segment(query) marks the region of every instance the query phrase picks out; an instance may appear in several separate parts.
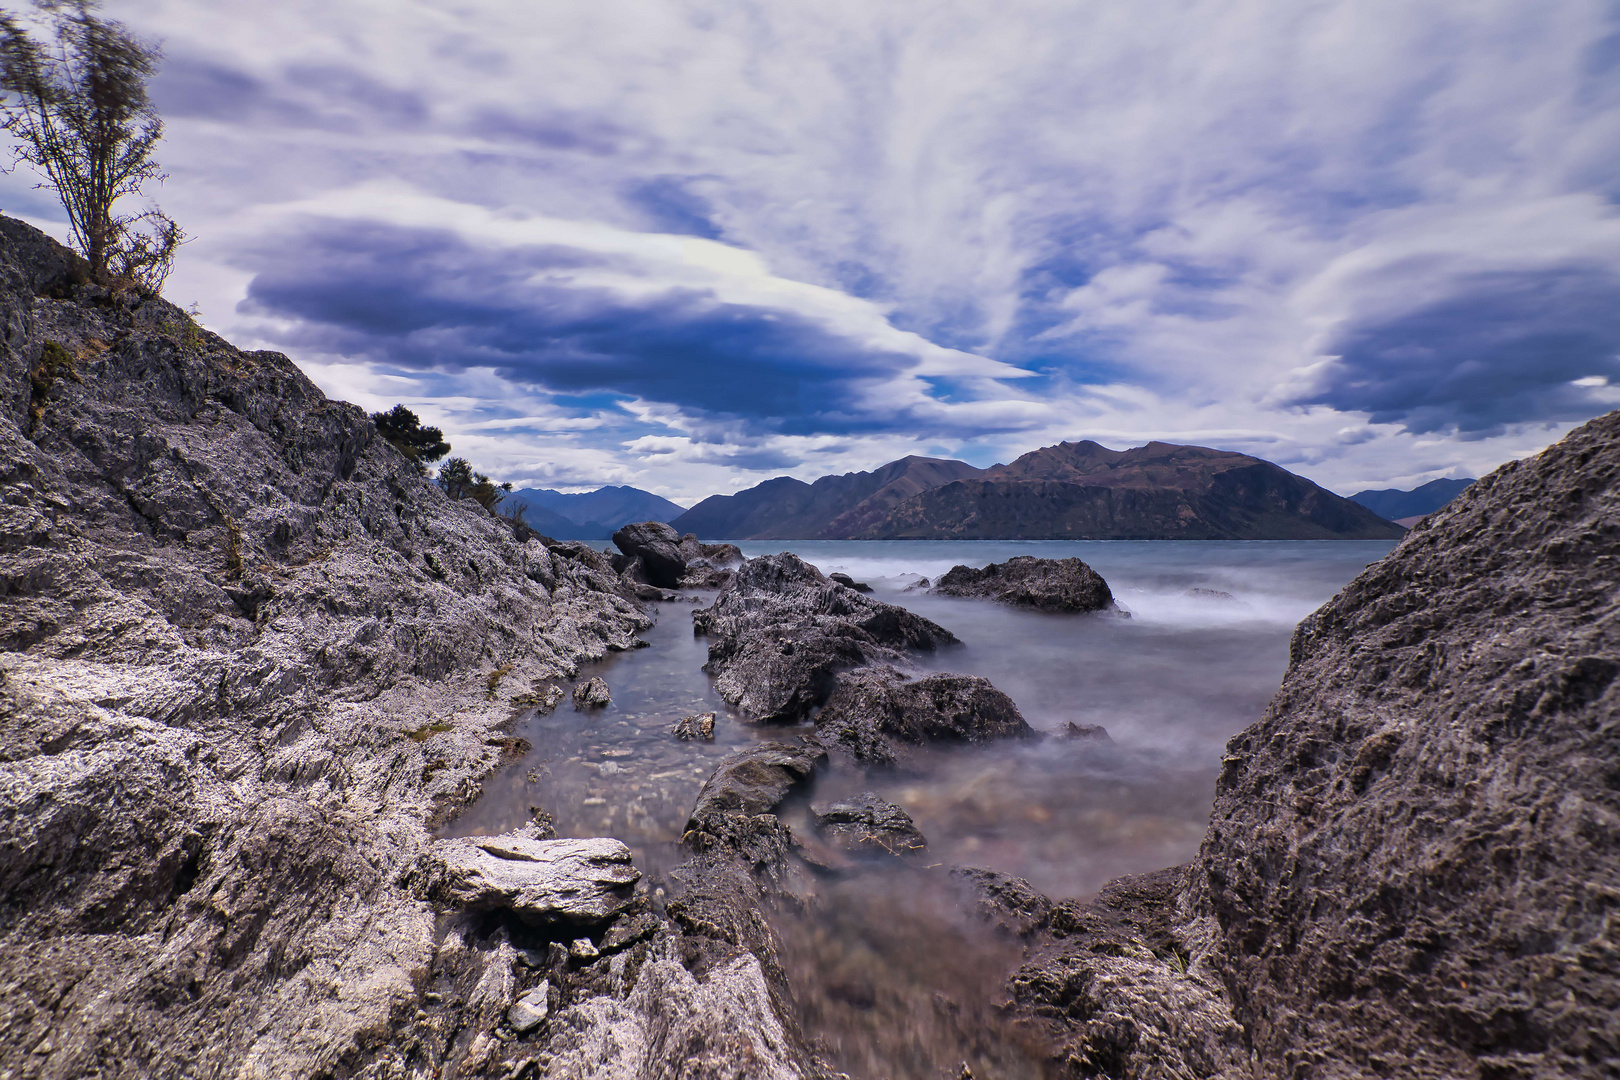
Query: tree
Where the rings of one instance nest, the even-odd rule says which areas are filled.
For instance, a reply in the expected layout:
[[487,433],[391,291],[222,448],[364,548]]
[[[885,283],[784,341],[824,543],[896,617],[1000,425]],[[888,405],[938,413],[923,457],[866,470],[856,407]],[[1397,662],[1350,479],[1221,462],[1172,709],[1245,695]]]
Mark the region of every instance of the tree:
[[420,474],[426,475],[426,464],[444,457],[452,447],[444,439],[442,431],[436,427],[423,427],[417,415],[402,404],[397,404],[387,412],[372,413],[370,417],[381,435],[415,464]]
[[486,475],[475,471],[466,459],[457,457],[447,460],[441,468],[438,477],[438,483],[453,500],[471,498],[491,513],[495,513],[503,494],[513,491],[513,485],[509,482],[497,485]]
[[51,14],[56,46],[49,50],[34,40],[11,12],[0,13],[0,124],[16,139],[15,160],[42,169],[48,180],[39,185],[56,191],[67,213],[72,237],[99,282],[112,285],[129,283],[151,294],[160,292],[185,233],[156,206],[134,216],[116,214],[114,204],[125,195],[139,194],[145,181],[166,179],[151,154],[162,135],[163,124],[149,100],[146,81],[155,73],[160,56],[159,48],[135,37],[123,24],[96,16],[97,0],[35,0],[36,6]]

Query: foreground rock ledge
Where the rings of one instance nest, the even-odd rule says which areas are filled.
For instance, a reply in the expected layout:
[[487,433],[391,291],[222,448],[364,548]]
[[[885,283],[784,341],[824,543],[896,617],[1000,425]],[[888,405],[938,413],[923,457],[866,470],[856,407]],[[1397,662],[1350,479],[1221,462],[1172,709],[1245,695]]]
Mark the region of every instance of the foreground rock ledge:
[[642,875],[633,867],[631,852],[621,841],[609,838],[538,840],[520,832],[491,837],[467,837],[436,842],[431,855],[441,865],[442,880],[436,891],[443,900],[469,910],[508,909],[531,924],[544,925],[555,923],[593,924],[608,921],[626,909],[633,899],[633,887]]

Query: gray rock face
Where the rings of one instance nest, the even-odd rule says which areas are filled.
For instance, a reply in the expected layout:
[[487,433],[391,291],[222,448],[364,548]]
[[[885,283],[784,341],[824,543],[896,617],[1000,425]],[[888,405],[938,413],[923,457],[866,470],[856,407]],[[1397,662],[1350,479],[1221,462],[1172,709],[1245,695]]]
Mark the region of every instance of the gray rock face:
[[912,680],[892,668],[881,667],[844,672],[836,676],[835,687],[816,719],[819,733],[866,764],[894,766],[903,752],[896,747],[937,742],[973,742],[1012,737],[1034,737],[1034,733],[1011,700],[982,677],[939,672]]
[[987,598],[1014,606],[1049,612],[1087,612],[1105,610],[1114,607],[1112,593],[1103,578],[1078,558],[1051,559],[1017,556],[999,564],[993,563],[981,569],[958,564],[936,581],[930,591],[944,595]]
[[602,708],[609,704],[611,700],[610,689],[601,677],[594,677],[575,686],[572,696],[575,708],[581,711]]
[[662,588],[675,588],[684,575],[686,562],[679,548],[680,538],[674,529],[662,522],[650,521],[626,525],[616,531],[612,538],[615,545],[629,558],[641,560],[646,583]]
[[520,832],[491,837],[458,838],[436,842],[431,855],[442,867],[442,882],[435,891],[446,901],[471,911],[509,910],[530,924],[593,924],[612,919],[630,904],[634,884],[642,876],[631,864],[631,852],[622,842],[608,838],[539,840]]
[[790,790],[810,777],[826,755],[819,747],[784,743],[763,743],[738,752],[723,760],[701,790],[687,825],[687,831],[718,831],[717,822],[731,815],[754,817],[774,810]]
[[673,731],[676,738],[684,740],[713,740],[715,730],[716,712],[705,712],[684,717],[675,724]]
[[1585,425],[1539,456],[1500,468],[1422,524],[1296,630],[1286,679],[1261,721],[1230,742],[1207,838],[1190,867],[1112,884],[1094,904],[1057,904],[1043,925],[1044,940],[1011,983],[1017,1013],[1048,1032],[1071,1075],[1285,1077],[1608,1077],[1620,1052],[1620,868],[1612,838],[1620,813],[1620,592],[1620,413]]
[[902,608],[877,601],[827,579],[819,570],[788,553],[747,560],[708,609],[693,612],[694,629],[711,637],[707,670],[716,676],[716,688],[727,702],[757,721],[789,722],[803,719],[830,694],[838,671],[864,664],[898,660],[904,650],[929,650],[956,640],[949,631]]
[[507,1021],[517,1034],[526,1035],[543,1023],[549,1010],[550,983],[543,983],[517,999],[507,1010]]
[[900,856],[920,852],[926,848],[926,840],[903,808],[888,802],[873,792],[865,792],[850,798],[812,808],[815,824],[825,838],[835,846],[851,854]]
[[[453,503],[379,436],[359,408],[328,400],[284,355],[240,352],[161,300],[136,301],[74,282],[74,259],[36,230],[2,217],[0,224],[0,651],[0,1073],[34,1077],[229,1076],[249,1080],[302,1076],[501,1075],[521,1047],[496,1037],[507,1009],[543,979],[487,921],[430,901],[417,871],[432,847],[430,824],[477,795],[480,778],[499,763],[514,711],[611,651],[630,648],[648,620],[599,550],[525,539],[471,503]],[[753,954],[700,936],[690,950],[714,962],[701,982],[684,967],[678,930],[636,931],[635,903],[603,932],[603,956],[567,976],[565,1036],[590,1045],[590,1065],[557,1075],[721,1077],[731,1050],[758,1075],[815,1075],[812,1059],[779,1018]],[[524,956],[546,954],[544,940],[525,942]]]
[[847,574],[835,572],[829,575],[830,580],[861,593],[870,593],[874,590],[869,584],[855,580]]

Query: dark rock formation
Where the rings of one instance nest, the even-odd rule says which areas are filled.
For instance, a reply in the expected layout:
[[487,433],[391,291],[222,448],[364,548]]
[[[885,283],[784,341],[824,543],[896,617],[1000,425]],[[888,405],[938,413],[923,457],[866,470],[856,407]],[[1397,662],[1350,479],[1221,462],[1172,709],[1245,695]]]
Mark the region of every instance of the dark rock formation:
[[850,798],[812,808],[814,822],[824,838],[843,851],[857,855],[900,856],[920,852],[926,848],[926,840],[903,808],[888,802],[873,792],[865,792]]
[[1112,739],[1104,726],[1092,724],[1079,724],[1069,720],[1061,732],[1062,737],[1073,740],[1105,744],[1112,744]]
[[627,558],[640,560],[645,582],[660,588],[675,588],[685,574],[686,561],[681,552],[679,534],[670,526],[662,522],[648,521],[626,525],[615,531],[612,538],[614,543]]
[[819,570],[786,553],[747,560],[709,608],[693,612],[694,628],[711,639],[706,670],[716,675],[716,688],[726,701],[754,720],[778,722],[799,721],[828,697],[838,671],[864,664],[898,660],[903,650],[928,650],[956,640],[949,631],[902,608],[877,601],[828,580]]
[[610,689],[601,677],[594,677],[576,685],[572,694],[575,710],[582,710],[603,708],[611,702]]
[[[525,923],[432,900],[430,823],[477,795],[480,778],[499,762],[515,710],[610,651],[631,648],[647,620],[601,551],[524,537],[471,502],[453,503],[378,434],[358,407],[328,400],[284,355],[236,350],[168,303],[86,285],[73,256],[27,225],[0,219],[0,608],[0,1073],[32,1077],[228,1075],[246,1080],[299,1076],[524,1075],[523,1055],[548,1057],[552,1074],[723,1077],[815,1075],[814,1062],[785,1028],[754,956],[668,926],[644,935],[640,897],[601,933],[599,960],[550,966],[547,937]],[[526,1041],[500,1038],[511,1005],[549,983],[549,1014]]]
[[1012,737],[1031,737],[1035,735],[1012,701],[983,677],[937,672],[914,680],[889,667],[871,667],[837,674],[833,691],[816,719],[819,734],[863,763],[893,767],[901,756],[895,744],[920,745],[935,742],[975,742]]
[[945,595],[986,598],[1014,606],[1049,612],[1090,612],[1113,608],[1113,597],[1104,579],[1079,558],[1048,559],[1017,555],[1004,563],[992,563],[981,569],[958,564],[938,579],[931,591]]
[[715,731],[716,713],[712,712],[683,716],[674,726],[673,732],[676,738],[684,740],[713,740]]
[[1392,554],[1372,566],[1295,631],[1288,674],[1262,720],[1230,743],[1205,844],[1190,867],[1112,886],[1092,905],[1059,904],[1046,922],[1047,939],[1011,984],[1026,1022],[1047,1027],[1071,1076],[1234,1075],[1261,1077],[1597,1077],[1611,1075],[1620,1050],[1620,898],[1612,824],[1620,818],[1620,593],[1620,412],[1591,422],[1537,457],[1502,467],[1415,528]]
[[1202,587],[1195,587],[1187,589],[1185,593],[1188,598],[1218,602],[1237,602],[1237,597],[1228,592]]
[[951,877],[968,891],[971,905],[986,920],[1015,935],[1027,936],[1046,926],[1053,902],[1026,880],[983,868],[952,867]]
[[863,593],[869,593],[873,591],[872,587],[864,582],[858,582],[848,575],[843,573],[835,572],[828,575],[830,580]]

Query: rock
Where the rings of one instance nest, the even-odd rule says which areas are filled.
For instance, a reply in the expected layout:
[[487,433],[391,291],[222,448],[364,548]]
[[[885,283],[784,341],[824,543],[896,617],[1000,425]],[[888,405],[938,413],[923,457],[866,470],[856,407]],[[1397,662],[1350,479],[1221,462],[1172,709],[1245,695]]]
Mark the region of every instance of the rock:
[[1052,909],[1052,901],[1037,890],[1026,880],[988,869],[958,866],[951,869],[951,878],[969,891],[975,909],[987,920],[1016,935],[1027,936],[1044,927]]
[[912,592],[922,590],[928,590],[931,586],[930,578],[922,577],[916,581],[909,584],[901,591],[906,592]]
[[599,677],[594,677],[587,681],[576,685],[573,692],[573,701],[576,710],[598,709],[610,704],[610,691],[604,680]]
[[[0,894],[6,901],[0,949],[0,1072],[49,1078],[110,1074],[279,1076],[384,1075],[371,1065],[411,1043],[406,1033],[449,946],[440,922],[458,919],[427,902],[408,872],[428,853],[433,825],[464,804],[501,760],[513,703],[489,698],[489,669],[510,664],[510,686],[561,679],[629,644],[650,621],[603,558],[525,537],[471,501],[453,502],[380,435],[361,408],[328,398],[283,354],[238,350],[168,302],[73,281],[67,251],[22,222],[0,217],[0,561],[0,772]],[[468,1032],[483,1022],[464,1005],[479,973],[474,970],[436,1015]],[[29,1062],[25,1034],[36,1025],[56,1033],[49,1061]],[[439,1070],[446,1038],[400,1072]]]
[[519,832],[493,837],[459,838],[435,842],[432,855],[442,867],[434,892],[447,902],[472,911],[508,910],[535,925],[602,923],[622,912],[633,899],[633,886],[641,875],[632,865],[630,850],[620,842],[609,838],[537,840]]
[[939,578],[930,591],[944,595],[986,598],[1014,606],[1049,612],[1088,612],[1110,609],[1114,602],[1106,581],[1079,558],[1046,559],[1029,556],[1017,556],[999,564],[993,563],[981,569],[958,565]]
[[847,574],[834,572],[827,576],[832,581],[862,593],[872,593],[872,588],[869,584],[856,581]]
[[640,559],[646,583],[664,589],[675,588],[685,573],[686,561],[680,550],[680,537],[673,528],[663,522],[650,521],[625,525],[613,533],[612,541],[630,559]]
[[1238,602],[1237,597],[1225,591],[1199,587],[1188,588],[1184,594],[1186,597],[1202,600],[1220,602]]
[[808,779],[827,756],[819,746],[778,743],[761,743],[725,758],[701,789],[686,827],[686,831],[714,831],[715,822],[728,815],[751,817],[766,814],[775,809],[790,790]]
[[550,987],[549,982],[542,982],[539,986],[520,996],[515,1003],[508,1008],[506,1016],[508,1023],[519,1036],[527,1035],[544,1021],[549,1011]]
[[1010,698],[981,677],[939,672],[913,680],[893,669],[884,667],[842,672],[836,677],[835,688],[815,720],[820,734],[866,764],[894,766],[900,758],[895,744],[919,745],[939,741],[975,742],[1010,737],[1031,737],[1035,735]]
[[713,740],[717,713],[707,712],[684,717],[676,723],[673,730],[676,738],[686,740]]
[[861,855],[880,854],[898,856],[923,851],[927,842],[903,808],[886,801],[874,793],[866,792],[856,796],[812,809],[815,823],[827,840],[844,851]]
[[1093,724],[1079,724],[1070,720],[1061,731],[1062,738],[1080,741],[1110,744],[1114,743],[1105,727]]
[[716,676],[716,688],[725,700],[756,721],[787,722],[801,720],[831,692],[837,671],[868,663],[895,661],[907,650],[929,650],[956,640],[947,630],[904,609],[877,601],[829,581],[820,571],[789,553],[747,560],[709,608],[693,612],[694,629],[711,637],[707,670]]
[[599,951],[589,938],[577,938],[569,945],[569,953],[572,958],[583,961],[592,960],[599,956]]

